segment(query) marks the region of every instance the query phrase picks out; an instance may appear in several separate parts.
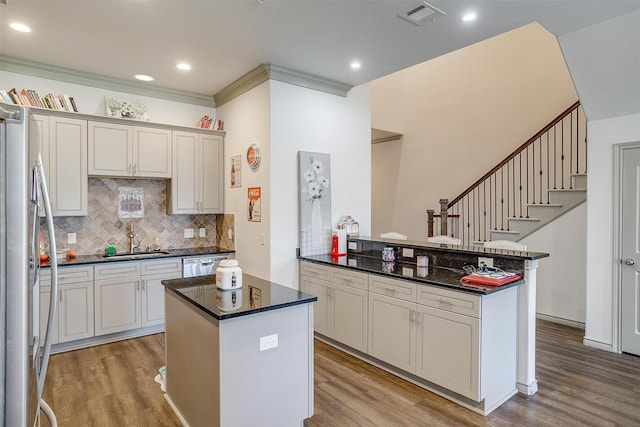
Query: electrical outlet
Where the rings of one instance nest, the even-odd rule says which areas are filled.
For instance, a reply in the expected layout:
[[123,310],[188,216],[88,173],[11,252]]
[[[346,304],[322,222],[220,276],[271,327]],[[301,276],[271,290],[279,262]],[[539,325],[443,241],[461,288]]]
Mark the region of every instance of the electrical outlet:
[[76,244],[76,233],[68,233],[68,244]]
[[186,228],[188,229],[184,229],[184,238],[194,238],[194,229],[190,228]]
[[227,232],[227,238],[230,240],[234,239],[233,238],[232,230],[230,229],[228,229]]
[[199,237],[206,237],[206,228],[199,228]]
[[278,334],[274,334],[272,335],[260,337],[260,344],[259,342],[260,351],[268,350],[269,349],[278,347]]
[[265,245],[266,243],[265,237],[265,233],[260,233],[259,236],[259,241],[260,245]]
[[494,266],[493,262],[493,258],[482,257],[478,257],[478,267],[482,266],[482,264],[487,267],[492,267]]

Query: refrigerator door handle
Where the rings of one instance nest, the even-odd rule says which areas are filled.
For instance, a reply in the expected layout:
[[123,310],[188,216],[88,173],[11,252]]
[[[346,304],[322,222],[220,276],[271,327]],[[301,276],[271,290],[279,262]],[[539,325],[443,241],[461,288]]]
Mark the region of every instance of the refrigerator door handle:
[[42,358],[42,364],[40,368],[37,381],[38,403],[41,398],[50,356],[53,336],[54,323],[57,316],[58,299],[55,297],[58,293],[57,259],[56,254],[57,252],[52,212],[41,154],[40,153],[36,164],[41,192],[46,215],[48,233],[50,250],[51,282],[51,295],[49,307],[49,314]]

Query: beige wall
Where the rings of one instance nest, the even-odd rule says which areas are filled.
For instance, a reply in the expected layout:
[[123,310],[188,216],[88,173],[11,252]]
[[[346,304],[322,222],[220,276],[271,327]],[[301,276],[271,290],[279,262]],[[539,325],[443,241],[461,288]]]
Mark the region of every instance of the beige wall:
[[380,143],[372,145],[372,236],[388,231],[396,231],[406,234],[413,240],[423,240],[426,235],[426,209],[437,209],[439,198],[452,199],[576,100],[577,96],[556,38],[541,26],[534,23],[371,82],[372,128],[404,134],[401,142]]

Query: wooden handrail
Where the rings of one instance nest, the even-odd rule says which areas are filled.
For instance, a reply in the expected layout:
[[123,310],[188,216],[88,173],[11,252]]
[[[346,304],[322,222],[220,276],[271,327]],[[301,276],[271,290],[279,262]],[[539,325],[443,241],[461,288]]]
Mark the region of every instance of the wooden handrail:
[[552,128],[569,114],[580,105],[580,101],[577,101],[569,107],[543,128],[508,156],[480,178],[460,194],[447,204],[447,208],[450,208],[476,188],[479,185],[488,178],[499,170],[511,160],[528,147],[532,143],[539,138],[550,129]]

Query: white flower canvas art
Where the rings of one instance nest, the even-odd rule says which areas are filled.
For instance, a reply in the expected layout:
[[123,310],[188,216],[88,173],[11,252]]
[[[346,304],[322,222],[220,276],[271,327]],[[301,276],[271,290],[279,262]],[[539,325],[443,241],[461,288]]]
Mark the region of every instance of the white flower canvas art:
[[299,178],[299,242],[301,255],[329,254],[331,245],[331,193],[330,170],[330,154],[299,151],[298,156]]

